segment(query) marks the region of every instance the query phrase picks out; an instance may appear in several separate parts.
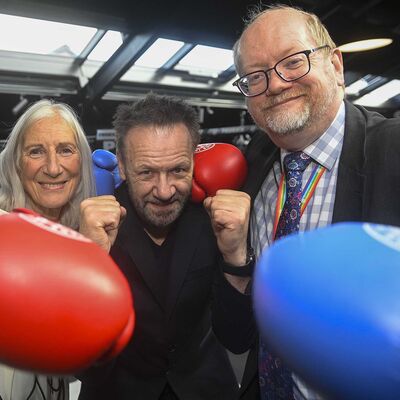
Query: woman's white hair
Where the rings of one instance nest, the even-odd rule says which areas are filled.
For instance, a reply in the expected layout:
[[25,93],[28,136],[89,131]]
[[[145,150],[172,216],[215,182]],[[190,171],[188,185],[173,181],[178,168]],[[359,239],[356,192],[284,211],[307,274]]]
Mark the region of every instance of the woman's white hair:
[[95,195],[95,184],[92,172],[92,167],[91,150],[83,130],[73,109],[66,104],[44,99],[37,102],[30,106],[18,120],[8,138],[4,149],[0,155],[0,208],[9,211],[18,207],[31,208],[29,198],[25,192],[20,178],[22,146],[24,135],[28,128],[34,123],[42,119],[58,115],[63,119],[74,132],[78,150],[80,155],[81,169],[81,178],[75,193],[72,198],[63,208],[61,214],[60,223],[75,229],[79,227],[79,207],[82,200]]

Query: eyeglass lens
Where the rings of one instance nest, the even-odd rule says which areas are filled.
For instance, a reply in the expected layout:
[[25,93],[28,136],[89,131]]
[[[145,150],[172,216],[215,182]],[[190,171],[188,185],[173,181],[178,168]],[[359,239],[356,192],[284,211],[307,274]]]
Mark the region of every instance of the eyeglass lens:
[[265,72],[263,71],[258,71],[250,74],[242,78],[238,83],[243,92],[248,95],[256,95],[266,91],[268,88],[270,75],[274,69],[279,77],[285,81],[289,82],[300,78],[308,73],[310,69],[309,59],[306,54],[302,53],[292,55],[282,60],[275,65],[275,67]]

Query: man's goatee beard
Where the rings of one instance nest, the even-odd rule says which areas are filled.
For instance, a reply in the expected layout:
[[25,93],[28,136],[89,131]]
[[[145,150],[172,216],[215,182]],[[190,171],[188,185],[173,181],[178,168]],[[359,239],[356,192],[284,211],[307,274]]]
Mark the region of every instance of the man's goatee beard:
[[266,130],[271,131],[280,136],[286,136],[294,134],[299,131],[303,129],[308,125],[310,118],[310,106],[307,104],[301,112],[293,113],[281,113],[275,116],[267,115],[265,118],[265,126]]

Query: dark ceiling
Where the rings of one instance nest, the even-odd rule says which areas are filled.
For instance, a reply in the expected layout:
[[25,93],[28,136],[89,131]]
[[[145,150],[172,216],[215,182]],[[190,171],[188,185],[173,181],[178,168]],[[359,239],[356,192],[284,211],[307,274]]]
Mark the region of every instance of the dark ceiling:
[[[99,28],[117,30],[132,35],[153,34],[167,38],[188,41],[226,48],[230,48],[241,33],[244,17],[249,7],[259,2],[244,0],[203,0],[199,1],[181,0],[126,0],[66,0],[62,1],[40,0],[0,0],[0,12],[31,17],[92,26]],[[306,0],[302,1],[281,1],[313,12],[319,16],[327,27],[337,45],[352,41],[378,37],[389,37],[394,40],[393,44],[385,48],[364,52],[345,54],[344,59],[347,85],[365,75],[370,74],[400,79],[400,23],[397,2],[384,0]],[[68,97],[69,102],[82,110],[87,129],[92,130],[108,126],[117,102],[107,101],[96,98],[89,104],[83,104],[82,99]],[[218,115],[206,115],[204,127],[237,125],[243,122],[243,114],[239,111],[219,110]],[[10,110],[18,99],[16,94],[1,94],[0,99],[2,109],[0,116],[4,128],[13,117]],[[400,106],[398,95],[379,110],[383,113],[391,116]],[[264,4],[271,3],[264,0]]]

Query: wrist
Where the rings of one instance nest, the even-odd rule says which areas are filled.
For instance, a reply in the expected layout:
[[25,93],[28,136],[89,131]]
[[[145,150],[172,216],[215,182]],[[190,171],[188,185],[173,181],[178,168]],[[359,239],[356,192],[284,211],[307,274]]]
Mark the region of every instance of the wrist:
[[246,277],[250,276],[253,274],[255,263],[255,255],[254,250],[250,247],[248,247],[245,259],[245,263],[241,265],[235,265],[223,260],[222,265],[222,271],[230,275]]
[[239,244],[237,243],[231,248],[224,249],[220,247],[220,250],[222,254],[224,262],[234,267],[238,267],[246,265],[248,262],[249,254],[255,252],[250,251],[249,252],[250,248],[245,240],[244,242]]

